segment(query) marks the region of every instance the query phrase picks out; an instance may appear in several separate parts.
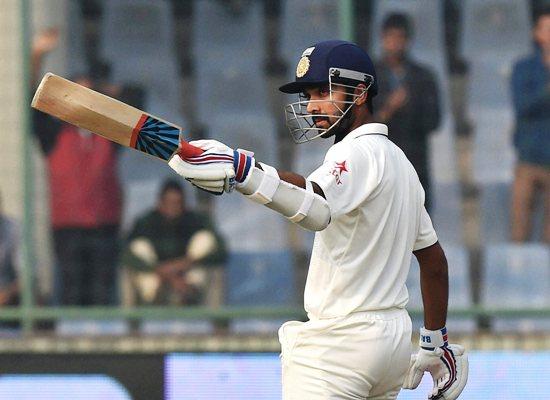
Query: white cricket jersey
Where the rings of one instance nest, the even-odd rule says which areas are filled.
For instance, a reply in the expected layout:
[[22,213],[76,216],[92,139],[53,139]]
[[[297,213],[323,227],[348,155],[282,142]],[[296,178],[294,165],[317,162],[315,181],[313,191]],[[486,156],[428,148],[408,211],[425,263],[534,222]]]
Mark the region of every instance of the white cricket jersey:
[[424,207],[424,192],[414,168],[401,150],[387,138],[388,130],[386,124],[370,123],[362,126],[349,133],[343,140],[330,147],[321,166],[306,179],[318,184],[324,192],[331,211],[331,222],[325,230],[316,233],[310,263],[305,291],[305,309],[311,319],[339,317],[358,311],[369,311],[405,307],[408,300],[408,293],[405,285],[413,251],[431,246],[438,241],[429,216]]

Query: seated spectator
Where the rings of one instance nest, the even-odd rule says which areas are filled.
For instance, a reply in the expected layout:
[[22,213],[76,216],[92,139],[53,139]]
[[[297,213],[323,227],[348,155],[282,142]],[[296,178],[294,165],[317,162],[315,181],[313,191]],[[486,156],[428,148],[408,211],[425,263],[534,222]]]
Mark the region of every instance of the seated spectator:
[[184,190],[178,181],[168,180],[162,186],[156,207],[138,218],[128,235],[122,258],[123,274],[123,301],[124,305],[151,304],[195,305],[206,303],[207,290],[220,290],[215,284],[211,285],[212,272],[225,261],[226,253],[223,241],[213,228],[208,216],[186,209]]
[[16,261],[18,245],[18,236],[16,223],[10,218],[3,214],[1,202],[0,205],[0,306],[10,306],[19,304],[19,296],[20,292],[19,281],[17,274]]
[[538,193],[544,205],[543,240],[550,245],[550,7],[545,7],[538,13],[533,31],[533,37],[536,44],[536,49],[532,54],[518,61],[514,67],[511,77],[511,86],[516,122],[514,141],[517,157],[512,197],[511,222],[511,240],[518,242],[522,242],[532,239],[533,214]]

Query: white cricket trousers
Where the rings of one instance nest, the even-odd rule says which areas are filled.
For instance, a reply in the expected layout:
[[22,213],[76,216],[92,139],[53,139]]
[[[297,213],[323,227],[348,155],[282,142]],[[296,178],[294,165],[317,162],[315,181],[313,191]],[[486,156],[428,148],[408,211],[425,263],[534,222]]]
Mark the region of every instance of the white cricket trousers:
[[283,324],[279,330],[279,338],[281,345],[282,382],[283,400],[388,399],[396,399],[402,385],[409,363],[412,349],[411,342],[411,319],[405,309],[391,309],[377,312],[357,312],[344,317],[310,320],[306,322],[290,321]]

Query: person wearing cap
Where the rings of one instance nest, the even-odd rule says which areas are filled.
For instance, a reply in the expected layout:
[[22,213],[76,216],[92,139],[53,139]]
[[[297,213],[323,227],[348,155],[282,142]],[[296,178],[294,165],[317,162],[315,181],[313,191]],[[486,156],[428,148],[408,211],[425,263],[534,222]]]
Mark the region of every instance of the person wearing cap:
[[[199,140],[190,143],[204,150],[199,156],[184,142],[168,163],[171,167],[195,186],[215,194],[237,191],[277,212],[306,229],[316,231],[305,290],[304,301],[309,321],[288,321],[280,329],[283,399],[395,399],[402,387],[416,388],[426,370],[435,379],[431,398],[456,399],[466,385],[468,366],[467,358],[461,345],[448,345],[446,323],[448,292],[447,261],[424,205],[424,192],[414,169],[401,150],[389,140],[387,126],[374,121],[372,99],[379,92],[376,74],[370,57],[355,44],[343,41],[324,41],[304,49],[297,65],[295,80],[279,88],[286,93],[299,94],[299,100],[285,107],[286,119],[291,135],[297,143],[334,138],[322,164],[307,177],[291,172],[278,170],[254,159],[252,153],[239,149],[235,150],[215,140]],[[420,351],[411,357],[411,321],[405,307],[409,297],[405,284],[413,252],[420,264],[425,326],[420,330]]]

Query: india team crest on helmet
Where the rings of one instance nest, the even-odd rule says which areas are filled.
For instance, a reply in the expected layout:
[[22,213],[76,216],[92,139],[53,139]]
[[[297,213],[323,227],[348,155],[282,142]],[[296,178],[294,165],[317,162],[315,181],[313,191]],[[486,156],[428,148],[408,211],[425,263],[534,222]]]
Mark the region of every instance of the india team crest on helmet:
[[296,70],[296,76],[299,78],[303,77],[307,72],[309,69],[310,65],[310,61],[308,57],[307,56],[303,56],[299,61]]

